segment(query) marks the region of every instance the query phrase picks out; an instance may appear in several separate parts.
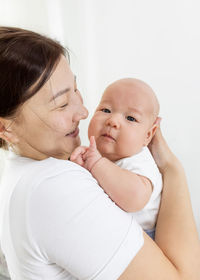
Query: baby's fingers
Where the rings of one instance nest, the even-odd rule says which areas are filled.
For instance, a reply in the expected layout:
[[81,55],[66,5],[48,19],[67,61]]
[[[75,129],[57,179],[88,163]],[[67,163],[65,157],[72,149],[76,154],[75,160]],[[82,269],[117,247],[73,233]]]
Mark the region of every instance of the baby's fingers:
[[97,149],[96,144],[95,138],[96,137],[92,136],[90,138],[90,147],[92,150],[96,150]]
[[80,146],[76,148],[72,153],[70,157],[70,158],[72,161],[76,160],[77,157],[81,156],[85,153],[87,148],[83,146]]

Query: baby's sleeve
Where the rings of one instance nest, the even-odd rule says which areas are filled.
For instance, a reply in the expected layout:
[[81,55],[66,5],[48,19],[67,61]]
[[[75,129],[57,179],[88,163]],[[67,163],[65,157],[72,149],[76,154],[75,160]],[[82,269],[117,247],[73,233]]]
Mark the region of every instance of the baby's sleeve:
[[131,261],[141,248],[143,244],[143,234],[142,230],[133,217],[116,206],[98,185],[96,181],[89,172],[74,164],[75,168],[60,173],[54,176],[47,178],[41,182],[39,187],[34,191],[30,199],[30,226],[33,237],[43,255],[51,262],[56,264],[64,269],[77,279],[92,280],[116,280],[123,272]]
[[150,180],[151,183],[153,188],[153,192],[151,198],[151,200],[158,199],[156,198],[160,195],[162,188],[162,177],[156,164],[148,148],[144,147],[141,152],[128,158],[125,158],[118,161],[116,163],[119,167],[130,171],[133,172],[138,175],[143,176]]

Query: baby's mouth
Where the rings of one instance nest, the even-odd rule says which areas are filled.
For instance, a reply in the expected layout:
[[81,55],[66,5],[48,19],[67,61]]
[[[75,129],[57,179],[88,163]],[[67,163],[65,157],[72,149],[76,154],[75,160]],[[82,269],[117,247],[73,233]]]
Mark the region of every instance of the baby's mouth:
[[115,138],[114,138],[110,135],[106,133],[102,135],[104,137],[111,140],[116,141]]

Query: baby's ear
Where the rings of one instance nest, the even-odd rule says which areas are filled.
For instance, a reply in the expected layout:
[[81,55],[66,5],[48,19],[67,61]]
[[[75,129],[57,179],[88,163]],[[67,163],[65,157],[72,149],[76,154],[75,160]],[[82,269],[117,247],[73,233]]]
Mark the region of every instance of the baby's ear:
[[156,132],[156,130],[159,125],[158,121],[159,119],[160,118],[156,118],[156,119],[152,126],[147,132],[144,144],[144,146],[148,146],[148,145],[155,134]]

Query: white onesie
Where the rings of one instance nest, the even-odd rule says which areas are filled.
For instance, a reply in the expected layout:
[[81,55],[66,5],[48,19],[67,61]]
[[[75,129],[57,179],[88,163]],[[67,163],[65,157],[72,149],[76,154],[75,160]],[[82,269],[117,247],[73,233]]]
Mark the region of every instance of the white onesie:
[[148,148],[144,147],[141,152],[137,154],[127,158],[120,159],[116,163],[119,167],[133,172],[139,175],[143,176],[147,178],[151,181],[153,187],[153,191],[150,199],[143,209],[137,212],[131,213],[139,224],[141,225],[144,230],[149,230],[154,229],[156,222],[160,203],[162,187],[162,177],[154,160]]

